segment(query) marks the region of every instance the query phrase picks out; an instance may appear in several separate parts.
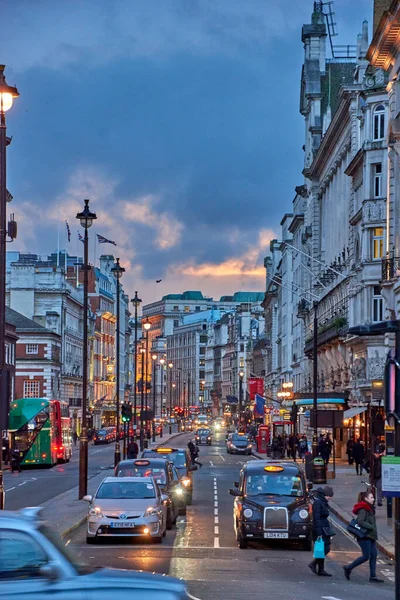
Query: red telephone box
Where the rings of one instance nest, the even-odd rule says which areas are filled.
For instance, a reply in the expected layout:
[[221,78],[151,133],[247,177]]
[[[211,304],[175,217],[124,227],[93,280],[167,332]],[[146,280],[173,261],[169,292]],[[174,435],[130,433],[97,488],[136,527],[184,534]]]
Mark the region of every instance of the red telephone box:
[[256,437],[257,448],[257,452],[262,453],[267,453],[267,446],[269,445],[270,441],[270,427],[267,425],[260,425],[258,432],[258,434]]

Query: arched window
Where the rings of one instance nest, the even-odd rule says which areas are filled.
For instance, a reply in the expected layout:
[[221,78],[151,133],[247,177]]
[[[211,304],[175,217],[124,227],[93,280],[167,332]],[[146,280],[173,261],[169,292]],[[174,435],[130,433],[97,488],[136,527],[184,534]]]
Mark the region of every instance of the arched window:
[[385,109],[384,105],[379,105],[374,109],[373,124],[373,140],[378,141],[384,139],[385,131]]

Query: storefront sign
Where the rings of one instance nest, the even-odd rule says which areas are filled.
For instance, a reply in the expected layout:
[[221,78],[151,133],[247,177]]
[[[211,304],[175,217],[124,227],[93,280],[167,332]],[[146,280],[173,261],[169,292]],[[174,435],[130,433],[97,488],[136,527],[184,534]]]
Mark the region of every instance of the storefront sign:
[[263,396],[264,392],[264,379],[262,378],[248,378],[248,388],[250,401],[254,401],[256,394]]
[[400,457],[394,456],[383,456],[382,459],[382,491],[383,495],[390,497],[400,497]]

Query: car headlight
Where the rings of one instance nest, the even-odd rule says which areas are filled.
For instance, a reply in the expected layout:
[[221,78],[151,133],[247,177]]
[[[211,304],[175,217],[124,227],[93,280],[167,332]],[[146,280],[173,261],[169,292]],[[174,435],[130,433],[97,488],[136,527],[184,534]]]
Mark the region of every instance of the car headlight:
[[253,515],[253,511],[251,509],[247,508],[243,511],[243,513],[244,517],[249,518],[251,518]]
[[99,517],[103,517],[103,515],[101,509],[98,507],[94,507],[89,510],[89,514],[90,516]]
[[157,516],[157,511],[154,506],[151,506],[147,508],[144,514],[144,517]]
[[209,435],[207,439],[209,442],[211,439],[211,438]]
[[237,449],[237,447],[233,444],[232,443],[230,444],[231,448]]
[[298,514],[301,519],[305,519],[308,518],[309,514],[307,510],[303,509],[301,510],[300,510]]
[[174,493],[179,496],[183,495],[183,490],[180,486],[176,486],[174,489]]
[[182,483],[184,487],[189,487],[191,482],[189,478],[184,478],[186,479],[181,479],[181,485]]

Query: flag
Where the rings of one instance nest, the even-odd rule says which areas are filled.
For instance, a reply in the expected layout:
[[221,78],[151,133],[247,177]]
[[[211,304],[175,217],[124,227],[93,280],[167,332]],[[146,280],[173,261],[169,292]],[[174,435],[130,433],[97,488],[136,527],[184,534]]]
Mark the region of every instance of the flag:
[[238,402],[237,396],[229,395],[226,397],[227,403],[233,404],[237,404]]
[[83,242],[84,242],[84,238],[83,237],[78,230],[78,239]]
[[265,398],[258,394],[256,394],[255,397],[255,411],[258,415],[263,416],[264,414]]
[[66,219],[65,223],[66,227],[67,235],[68,242],[70,242],[71,237],[71,233],[69,225]]
[[96,234],[97,236],[98,243],[101,244],[107,243],[112,244],[116,246],[118,245],[113,241],[106,238],[99,234]]
[[156,282],[157,284],[163,281],[161,280],[163,279],[160,279],[156,280]]

